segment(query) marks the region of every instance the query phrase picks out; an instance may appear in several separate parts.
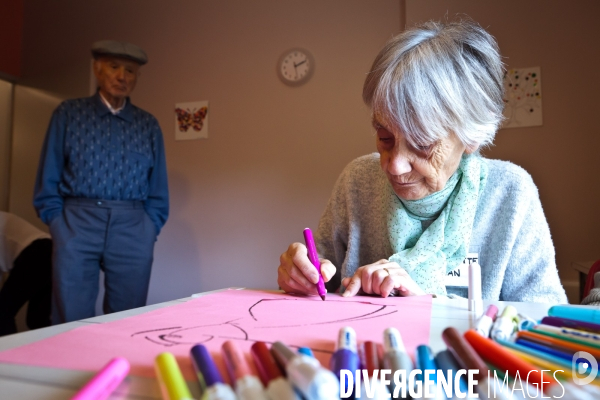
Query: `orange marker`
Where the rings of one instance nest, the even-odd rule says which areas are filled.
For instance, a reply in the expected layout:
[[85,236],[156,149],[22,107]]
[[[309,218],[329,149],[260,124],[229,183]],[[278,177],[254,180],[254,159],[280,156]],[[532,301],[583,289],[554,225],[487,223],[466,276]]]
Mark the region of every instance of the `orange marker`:
[[541,334],[529,331],[522,331],[517,333],[517,338],[523,338],[529,340],[548,346],[555,348],[561,348],[573,353],[580,351],[584,351],[589,353],[595,357],[600,359],[600,349],[569,341],[551,337]]

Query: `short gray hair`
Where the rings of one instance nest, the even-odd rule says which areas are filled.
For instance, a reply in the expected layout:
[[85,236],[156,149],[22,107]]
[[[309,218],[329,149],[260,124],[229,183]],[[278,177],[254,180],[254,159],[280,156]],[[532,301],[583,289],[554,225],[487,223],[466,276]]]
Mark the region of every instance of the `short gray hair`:
[[379,122],[383,124],[392,124],[406,135],[407,140],[413,145],[429,144],[454,132],[465,146],[486,146],[492,143],[496,132],[503,119],[503,80],[504,68],[495,39],[480,26],[470,19],[446,23],[430,21],[407,30],[394,37],[385,45],[376,58],[363,86],[363,100],[371,108],[374,118],[383,118]]

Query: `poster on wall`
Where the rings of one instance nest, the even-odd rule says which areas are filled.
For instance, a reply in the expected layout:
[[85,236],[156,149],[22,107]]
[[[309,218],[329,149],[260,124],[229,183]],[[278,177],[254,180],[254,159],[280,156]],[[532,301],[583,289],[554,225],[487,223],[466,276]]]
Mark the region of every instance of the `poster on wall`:
[[504,115],[506,119],[503,124],[502,128],[512,128],[534,126],[542,126],[542,102],[541,71],[541,67],[531,67],[529,68],[518,68],[507,70],[504,76],[504,86],[505,90],[504,103],[505,101]]
[[189,140],[203,138],[208,138],[208,117],[209,105],[208,101],[198,101],[194,102],[178,103],[175,106],[175,140]]

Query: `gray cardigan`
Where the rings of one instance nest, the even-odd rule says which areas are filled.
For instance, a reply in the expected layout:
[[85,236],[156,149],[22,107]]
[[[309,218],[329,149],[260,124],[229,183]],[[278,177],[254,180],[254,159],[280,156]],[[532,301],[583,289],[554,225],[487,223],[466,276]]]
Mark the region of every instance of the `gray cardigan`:
[[[567,298],[558,276],[555,260],[555,252],[548,225],[543,212],[537,189],[528,173],[521,168],[509,162],[482,158],[488,166],[488,179],[479,201],[474,222],[470,251],[479,254],[479,263],[482,268],[482,283],[483,299],[554,303],[567,303]],[[378,154],[374,153],[354,160],[345,168],[338,180],[320,221],[316,237],[318,249],[321,256],[331,261],[337,268],[336,275],[328,285],[328,291],[338,289],[342,277],[351,276],[358,267],[392,256],[386,220],[385,199],[389,192],[387,179],[380,167]],[[448,293],[466,296],[465,291],[448,287]]]

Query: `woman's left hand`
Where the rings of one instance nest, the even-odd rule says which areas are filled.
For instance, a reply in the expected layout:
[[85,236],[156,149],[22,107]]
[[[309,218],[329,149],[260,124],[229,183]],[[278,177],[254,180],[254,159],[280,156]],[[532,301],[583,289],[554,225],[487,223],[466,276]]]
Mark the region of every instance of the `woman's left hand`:
[[376,294],[385,297],[389,296],[393,291],[397,291],[399,296],[409,296],[426,294],[410,276],[407,272],[396,263],[384,259],[371,264],[360,267],[356,270],[355,275],[343,279],[342,284],[346,289],[343,294],[344,297],[350,297],[356,295],[361,291],[366,294]]

